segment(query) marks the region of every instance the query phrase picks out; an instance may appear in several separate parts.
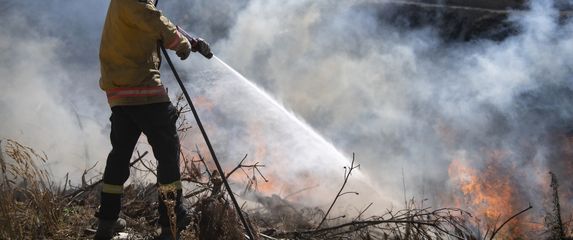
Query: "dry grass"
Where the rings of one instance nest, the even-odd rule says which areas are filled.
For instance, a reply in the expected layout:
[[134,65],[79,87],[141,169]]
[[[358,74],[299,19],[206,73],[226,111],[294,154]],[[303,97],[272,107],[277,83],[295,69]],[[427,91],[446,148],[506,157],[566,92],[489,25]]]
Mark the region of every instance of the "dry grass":
[[[100,182],[96,182],[91,184],[84,182],[81,187],[57,186],[52,180],[44,166],[48,160],[45,154],[39,154],[31,148],[12,140],[2,140],[0,144],[0,164],[1,168],[0,189],[0,239],[92,239],[94,232],[96,220],[95,216],[99,203]],[[202,176],[196,176],[192,178],[197,191],[187,196],[184,205],[191,209],[195,221],[182,234],[182,239],[242,239],[242,229],[233,209],[226,200],[223,193],[218,190],[218,194],[211,194],[213,187],[212,181],[205,181]],[[125,187],[124,192],[121,217],[127,219],[129,239],[150,239],[156,235],[158,225],[157,202],[158,194],[176,194],[174,189],[158,189],[155,184],[143,184],[136,182]],[[191,172],[184,171],[183,176],[195,175],[205,175],[205,172],[199,174],[200,163],[189,156],[187,166],[193,165],[196,169]],[[133,167],[138,171],[153,172],[150,160],[143,159]],[[173,209],[174,202],[167,200],[166,204],[171,216],[175,216]],[[171,222],[175,223],[177,219],[173,218]],[[150,175],[144,173],[140,176]]]
[[235,211],[223,198],[209,198],[211,197],[201,200],[195,209],[194,214],[197,217],[194,226],[198,234],[198,239],[203,240],[240,240],[244,239],[240,223],[235,219],[237,219]]
[[[44,165],[49,160],[45,154],[39,154],[31,148],[12,140],[1,140],[0,145],[0,203],[0,239],[91,239],[94,233],[95,213],[99,203],[99,182],[90,184],[83,181],[82,187],[58,186],[53,182]],[[449,208],[435,209],[418,207],[412,199],[405,209],[389,210],[381,215],[364,217],[367,207],[356,216],[332,217],[323,209],[301,207],[277,196],[265,196],[252,191],[250,199],[259,203],[257,208],[249,210],[249,223],[260,239],[400,239],[407,240],[430,239],[492,239],[494,234],[484,236],[470,226],[475,226],[471,214],[462,210]],[[245,239],[242,226],[233,207],[227,200],[219,174],[215,171],[211,173],[198,150],[194,156],[183,156],[183,179],[187,187],[192,186],[194,191],[188,191],[184,203],[193,220],[190,226],[182,232],[182,239],[197,240],[226,240]],[[125,186],[121,216],[127,220],[129,239],[138,240],[151,239],[156,233],[158,217],[157,210],[158,194],[173,194],[174,189],[158,189],[156,184],[143,184],[144,181],[132,181],[136,183]],[[140,158],[134,162],[134,170],[142,173],[138,176],[147,176],[154,173],[152,161]],[[571,219],[565,221],[565,235],[571,236]],[[240,167],[261,167],[256,165],[243,165],[241,160]],[[247,176],[250,180],[255,176]]]
[[12,140],[5,140],[0,142],[3,151],[0,152],[1,177],[0,184],[0,233],[0,239],[41,239],[45,238],[58,239],[66,238],[71,239],[78,238],[77,227],[73,227],[79,222],[85,222],[86,209],[75,206],[68,206],[63,198],[60,190],[50,179],[49,175],[42,166],[35,165],[38,163],[45,164],[48,156],[36,152],[31,148]]

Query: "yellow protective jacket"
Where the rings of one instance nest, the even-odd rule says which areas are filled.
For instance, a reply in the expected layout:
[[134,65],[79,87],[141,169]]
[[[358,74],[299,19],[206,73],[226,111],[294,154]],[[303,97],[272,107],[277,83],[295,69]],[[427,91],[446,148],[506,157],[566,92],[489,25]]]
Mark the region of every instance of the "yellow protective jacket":
[[153,0],[111,0],[103,29],[99,54],[101,71],[100,86],[106,93],[110,106],[131,105],[140,105],[170,101],[166,91],[161,83],[159,67],[160,63],[160,56],[158,42],[160,41],[166,48],[177,51],[184,48],[190,48],[190,42],[179,33],[175,25],[153,6]]

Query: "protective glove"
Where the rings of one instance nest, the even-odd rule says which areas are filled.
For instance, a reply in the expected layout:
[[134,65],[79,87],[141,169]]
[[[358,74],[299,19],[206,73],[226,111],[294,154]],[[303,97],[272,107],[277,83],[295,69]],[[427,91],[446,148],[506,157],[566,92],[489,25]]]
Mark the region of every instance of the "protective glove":
[[198,52],[205,57],[209,59],[212,58],[213,55],[210,48],[209,44],[204,40],[200,38],[193,38],[189,41],[191,41],[191,51],[194,52]]
[[181,44],[182,46],[176,51],[176,55],[182,60],[184,60],[188,58],[192,50],[192,48],[188,42],[186,40],[186,44]]

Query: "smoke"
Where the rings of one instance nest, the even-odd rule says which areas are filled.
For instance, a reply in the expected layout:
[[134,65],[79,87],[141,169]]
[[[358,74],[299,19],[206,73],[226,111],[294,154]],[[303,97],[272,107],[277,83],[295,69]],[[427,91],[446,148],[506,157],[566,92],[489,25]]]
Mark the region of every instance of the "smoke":
[[[216,55],[278,99],[288,110],[277,106],[219,63],[198,58],[177,64],[198,104],[201,116],[226,168],[231,168],[247,153],[250,160],[264,162],[271,180],[278,184],[273,190],[289,193],[309,186],[320,185],[330,194],[319,194],[320,201],[329,201],[342,180],[343,168],[354,151],[362,168],[356,179],[357,185],[377,190],[364,192],[357,198],[368,198],[370,192],[382,193],[370,197],[389,202],[403,202],[403,190],[409,197],[428,198],[436,205],[447,205],[444,189],[455,194],[456,182],[450,179],[448,168],[455,158],[478,170],[486,170],[494,152],[502,152],[495,162],[502,173],[510,175],[523,204],[543,205],[542,188],[546,188],[548,170],[556,172],[565,193],[565,206],[571,206],[571,151],[566,139],[573,115],[571,69],[573,62],[573,23],[561,17],[550,1],[531,1],[529,10],[511,13],[508,21],[517,27],[516,33],[500,41],[481,39],[465,42],[454,42],[442,40],[438,29],[431,26],[408,28],[384,20],[385,3],[377,1],[245,1],[163,1],[160,6],[173,21],[211,42]],[[79,169],[105,159],[110,146],[107,139],[109,110],[103,94],[97,85],[99,74],[97,52],[107,1],[73,1],[63,5],[58,1],[6,1],[1,15],[0,56],[2,80],[0,128],[2,137],[14,138],[45,151],[49,157],[59,163],[54,171],[59,173]],[[192,149],[202,141],[195,127],[185,146]],[[165,67],[162,79],[171,89],[177,89]],[[291,111],[306,122],[294,121]],[[328,140],[321,139],[311,128]]]
[[[571,127],[573,109],[571,103],[572,24],[567,20],[559,21],[559,14],[550,1],[531,1],[530,10],[512,13],[508,21],[517,26],[517,33],[501,41],[481,39],[468,42],[449,42],[439,38],[438,30],[431,27],[406,29],[382,21],[378,11],[385,4],[368,1],[302,1],[274,2],[254,0],[242,11],[226,39],[216,44],[220,57],[269,91],[346,153],[356,152],[365,173],[373,177],[377,186],[394,199],[400,199],[403,186],[401,173],[404,168],[407,195],[432,199],[435,205],[449,204],[442,201],[444,185],[452,188],[447,171],[451,161],[463,155],[470,167],[486,171],[492,151],[505,153],[499,162],[501,173],[511,176],[520,206],[526,206],[528,201],[539,207],[543,205],[542,188],[547,188],[547,170],[558,171],[564,191],[570,192],[573,186],[567,177],[570,173],[570,156],[563,153],[565,134]],[[571,204],[570,196],[561,199]],[[537,214],[542,215],[544,210],[537,208]]]
[[40,3],[33,1],[3,1],[3,7],[0,19],[3,23],[0,29],[0,65],[2,91],[0,95],[0,137],[14,139],[39,151],[45,152],[49,159],[48,167],[57,182],[65,179],[60,177],[70,172],[72,179],[78,179],[83,171],[99,161],[100,165],[108,150],[106,127],[108,114],[104,112],[105,96],[91,89],[98,89],[97,80],[99,76],[97,53],[99,32],[93,33],[94,29],[100,28],[105,12],[98,12],[97,9],[105,10],[105,6],[87,3],[70,3],[61,8],[59,1],[48,1]]

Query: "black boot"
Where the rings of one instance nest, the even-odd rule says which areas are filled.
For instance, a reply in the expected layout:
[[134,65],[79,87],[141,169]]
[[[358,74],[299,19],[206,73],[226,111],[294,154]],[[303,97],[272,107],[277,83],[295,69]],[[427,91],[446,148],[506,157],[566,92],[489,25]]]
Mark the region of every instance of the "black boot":
[[126,221],[123,219],[119,218],[116,220],[108,220],[100,219],[99,222],[97,231],[94,237],[94,240],[108,240],[112,239],[117,232],[124,230],[126,226]]

